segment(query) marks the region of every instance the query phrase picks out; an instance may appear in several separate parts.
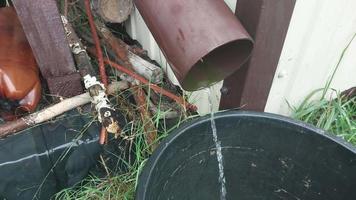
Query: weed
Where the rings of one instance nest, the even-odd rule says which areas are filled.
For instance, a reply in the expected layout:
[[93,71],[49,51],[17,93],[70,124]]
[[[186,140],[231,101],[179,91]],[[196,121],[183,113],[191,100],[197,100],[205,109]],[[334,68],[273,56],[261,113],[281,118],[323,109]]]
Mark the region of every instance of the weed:
[[[354,39],[356,35],[355,33],[352,38],[348,44],[344,49],[333,72],[331,77],[327,82],[325,88],[316,90],[309,94],[299,106],[300,107],[292,107],[293,112],[292,117],[314,125],[325,130],[330,132],[338,136],[355,145],[356,145],[356,97],[351,97],[351,98],[344,96],[339,92],[335,90],[330,88],[333,79],[347,50]],[[336,94],[336,98],[332,99],[331,100],[332,96],[328,99],[326,94],[330,91],[334,94]],[[315,98],[319,93],[323,93],[320,98]]]
[[[305,100],[299,107],[294,109],[292,117],[314,125],[318,127],[328,131],[338,136],[355,145],[356,145],[356,97],[349,99],[345,97],[341,96],[341,94],[337,92],[337,96],[334,100],[321,99],[313,101],[309,100],[318,92],[314,92],[313,94],[308,96]],[[319,90],[320,92],[323,90]]]
[[[109,168],[106,168],[107,172],[107,176],[103,178],[100,178],[96,176],[89,176],[88,178],[72,188],[65,189],[56,194],[54,198],[60,200],[79,199],[118,199],[127,200],[134,199],[135,190],[138,182],[138,178],[148,158],[151,154],[151,148],[146,142],[144,130],[144,125],[139,122],[131,122],[126,127],[126,133],[123,134],[126,140],[132,140],[132,144],[129,149],[132,151],[133,158],[128,158],[124,159],[117,155],[117,160],[125,163],[127,170],[124,174],[115,175],[118,173]],[[165,120],[158,122],[165,113],[160,111],[158,111],[153,118],[153,120],[159,130],[159,136],[155,143],[157,143],[168,135],[168,134],[179,126],[181,122],[185,120],[184,116],[172,127],[168,129]],[[102,160],[102,165],[105,166],[105,161]],[[111,174],[114,174],[112,177]]]

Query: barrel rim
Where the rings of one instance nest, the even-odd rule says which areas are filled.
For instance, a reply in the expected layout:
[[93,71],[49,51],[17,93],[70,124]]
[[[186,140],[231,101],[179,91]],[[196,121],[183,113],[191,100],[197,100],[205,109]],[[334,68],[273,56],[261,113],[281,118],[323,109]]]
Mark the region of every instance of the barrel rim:
[[[162,141],[159,146],[154,152],[148,160],[143,168],[138,180],[140,180],[137,185],[135,196],[135,200],[145,200],[147,189],[152,173],[160,158],[170,144],[188,129],[195,126],[199,124],[205,123],[210,120],[210,114],[200,117],[198,117],[186,122],[179,127],[170,134],[164,139]],[[279,121],[293,125],[302,127],[310,131],[328,139],[342,146],[348,150],[356,154],[356,148],[341,138],[334,135],[328,132],[310,124],[284,116],[271,113],[248,111],[231,110],[218,112],[214,115],[215,120],[216,119],[228,117],[246,117],[265,118],[271,120]],[[140,182],[140,181],[144,180],[144,182]]]

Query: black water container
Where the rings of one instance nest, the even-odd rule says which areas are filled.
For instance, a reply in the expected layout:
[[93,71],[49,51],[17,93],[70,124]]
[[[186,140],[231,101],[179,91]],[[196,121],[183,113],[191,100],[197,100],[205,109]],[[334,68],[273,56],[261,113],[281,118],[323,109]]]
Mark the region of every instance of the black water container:
[[[221,150],[223,157],[223,172],[226,182],[226,200],[270,200],[274,199],[297,200],[356,200],[356,149],[340,139],[312,126],[281,116],[270,114],[247,112],[230,111],[215,114],[215,119],[218,139],[221,143]],[[214,200],[221,199],[221,190],[222,184],[219,180],[219,171],[216,153],[217,149],[213,139],[210,116],[206,116],[187,123],[176,130],[167,138],[161,144],[147,163],[140,177],[136,193],[136,200],[165,200],[169,199],[186,200]]]

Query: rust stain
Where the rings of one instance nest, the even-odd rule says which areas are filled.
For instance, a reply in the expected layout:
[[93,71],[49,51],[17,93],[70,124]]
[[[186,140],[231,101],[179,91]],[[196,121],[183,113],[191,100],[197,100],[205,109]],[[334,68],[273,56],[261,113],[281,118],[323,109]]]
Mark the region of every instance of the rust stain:
[[182,29],[179,28],[178,31],[180,36],[182,40],[185,40],[185,37],[183,32]]

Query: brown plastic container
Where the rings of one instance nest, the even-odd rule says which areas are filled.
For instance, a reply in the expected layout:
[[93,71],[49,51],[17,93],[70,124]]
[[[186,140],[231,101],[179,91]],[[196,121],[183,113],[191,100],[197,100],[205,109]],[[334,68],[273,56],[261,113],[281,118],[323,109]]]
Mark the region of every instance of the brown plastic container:
[[22,111],[34,111],[41,97],[41,86],[38,67],[21,25],[13,8],[8,7],[6,8],[0,8],[0,100],[5,99],[11,101],[17,101],[19,105],[19,109]]
[[253,43],[251,38],[240,22],[225,3],[223,0],[191,0],[187,1],[175,0],[134,0],[135,4],[145,21],[161,49],[167,58],[177,78],[184,89],[190,91],[197,90],[211,85],[214,83],[222,80],[234,72],[246,62],[253,48]]

